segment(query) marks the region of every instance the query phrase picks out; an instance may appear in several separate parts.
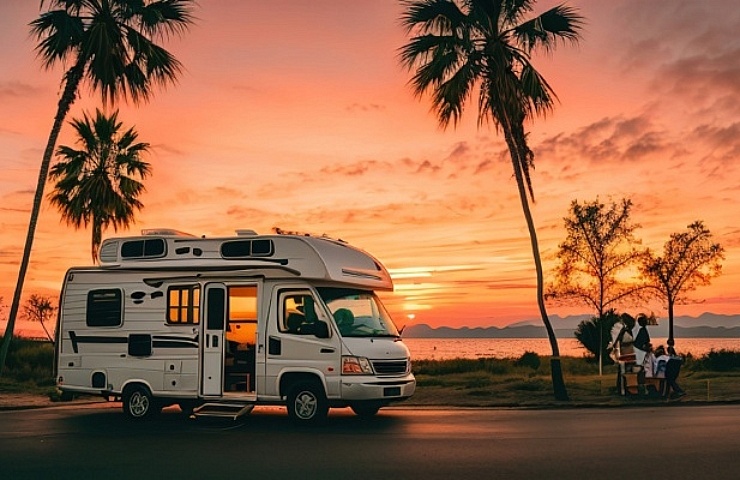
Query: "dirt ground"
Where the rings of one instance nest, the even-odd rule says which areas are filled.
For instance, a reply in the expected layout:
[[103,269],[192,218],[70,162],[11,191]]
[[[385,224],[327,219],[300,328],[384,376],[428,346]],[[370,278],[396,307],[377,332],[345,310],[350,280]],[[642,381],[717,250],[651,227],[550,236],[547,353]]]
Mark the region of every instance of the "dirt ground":
[[104,402],[104,399],[96,397],[84,397],[67,402],[52,401],[48,396],[35,394],[23,393],[6,393],[0,393],[0,410],[9,410],[58,406],[74,403],[81,403]]

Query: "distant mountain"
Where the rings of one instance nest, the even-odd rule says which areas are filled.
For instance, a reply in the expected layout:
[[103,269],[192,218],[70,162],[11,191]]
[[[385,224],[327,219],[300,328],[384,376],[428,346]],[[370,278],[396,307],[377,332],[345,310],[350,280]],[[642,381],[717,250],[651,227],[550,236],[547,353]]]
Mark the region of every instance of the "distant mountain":
[[[724,327],[729,328],[736,327],[740,327],[740,315],[727,315],[715,314],[706,312],[697,317],[685,316],[678,316],[674,317],[674,327],[683,327],[687,328],[704,326],[711,327]],[[575,329],[581,321],[591,318],[594,315],[575,315],[566,317],[562,317],[555,315],[549,316],[554,329]],[[539,326],[542,324],[541,319],[537,318],[513,324],[508,326],[529,325],[535,325]],[[658,317],[659,326],[648,327],[654,329],[665,326],[667,334],[668,321],[667,317]]]
[[[546,331],[540,320],[529,320],[511,324],[505,327],[478,327],[474,328],[466,327],[455,328],[451,327],[432,327],[426,324],[409,325],[404,331],[404,336],[412,338],[547,338]],[[674,336],[681,338],[740,338],[740,315],[720,315],[709,313],[705,313],[697,317],[682,316],[674,318]],[[590,318],[589,314],[564,317],[554,316],[550,318],[557,338],[572,338],[579,322]],[[668,319],[659,319],[659,325],[648,327],[650,333],[653,338],[664,338],[668,336]]]

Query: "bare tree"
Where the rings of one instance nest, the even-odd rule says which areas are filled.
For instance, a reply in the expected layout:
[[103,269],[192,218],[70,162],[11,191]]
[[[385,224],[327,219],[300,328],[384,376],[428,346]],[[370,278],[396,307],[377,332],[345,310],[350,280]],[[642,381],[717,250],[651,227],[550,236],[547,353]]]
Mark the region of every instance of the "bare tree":
[[718,243],[714,243],[711,232],[705,227],[702,221],[698,220],[687,226],[687,231],[673,234],[663,247],[663,256],[658,256],[648,250],[642,265],[642,272],[649,286],[657,292],[659,297],[666,302],[669,321],[669,337],[667,343],[671,346],[675,344],[674,335],[674,305],[689,302],[686,294],[701,286],[709,285],[712,278],[721,274],[721,262],[724,258],[724,248]]
[[[639,262],[645,252],[637,248],[640,243],[634,236],[634,231],[641,226],[630,221],[632,202],[627,199],[608,205],[597,200],[580,204],[576,199],[571,204],[569,215],[564,219],[567,236],[564,242],[560,244],[557,255],[559,263],[555,270],[555,281],[547,286],[546,298],[559,302],[584,305],[595,310],[599,319],[603,320],[605,313],[616,306],[636,297],[645,290],[643,283],[637,279],[629,281],[625,275],[633,267],[638,274]],[[602,349],[598,349],[599,371],[601,376],[603,361]],[[600,331],[597,345],[603,345],[605,332]],[[607,323],[600,321],[598,326],[602,327]]]
[[32,294],[23,307],[23,317],[27,320],[40,323],[46,335],[50,342],[54,343],[54,331],[50,331],[47,327],[47,322],[51,322],[57,309],[57,307],[53,305],[51,299],[45,296],[41,296]]

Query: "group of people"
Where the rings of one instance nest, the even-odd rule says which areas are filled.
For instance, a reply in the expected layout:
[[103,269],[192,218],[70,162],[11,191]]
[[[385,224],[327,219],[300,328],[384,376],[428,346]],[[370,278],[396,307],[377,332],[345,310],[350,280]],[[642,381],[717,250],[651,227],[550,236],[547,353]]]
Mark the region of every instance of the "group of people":
[[649,317],[642,313],[637,316],[637,322],[640,326],[637,335],[633,337],[632,332],[635,325],[635,319],[624,313],[621,318],[622,327],[613,343],[616,357],[620,364],[620,370],[618,374],[617,386],[621,392],[624,388],[623,374],[627,372],[637,373],[638,384],[647,389],[645,379],[662,379],[659,383],[661,385],[659,394],[664,398],[679,398],[687,395],[677,382],[683,360],[676,352],[671,344],[667,349],[661,345],[653,349],[649,333],[647,328]]
[[673,346],[668,346],[666,350],[662,345],[658,346],[653,352],[652,344],[648,343],[645,346],[645,354],[642,366],[645,378],[655,378],[664,379],[663,392],[660,392],[665,399],[671,396],[674,398],[679,398],[686,395],[685,391],[678,385],[677,380],[682,362],[682,358],[677,355]]

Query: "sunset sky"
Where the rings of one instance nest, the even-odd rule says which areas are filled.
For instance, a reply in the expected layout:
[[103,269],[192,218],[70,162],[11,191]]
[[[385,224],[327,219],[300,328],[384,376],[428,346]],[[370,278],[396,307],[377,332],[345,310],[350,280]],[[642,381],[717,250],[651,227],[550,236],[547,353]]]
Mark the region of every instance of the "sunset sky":
[[[474,101],[456,129],[440,130],[427,98],[415,98],[408,84],[411,74],[399,65],[398,50],[408,38],[399,21],[403,8],[394,0],[198,0],[197,23],[184,36],[165,43],[186,67],[177,86],[156,93],[151,102],[142,106],[122,105],[119,118],[152,145],[153,176],[146,180],[145,206],[130,234],[145,228],[168,227],[199,235],[228,235],[244,227],[268,234],[273,227],[339,237],[374,254],[392,271],[396,292],[384,297],[398,324],[425,323],[435,326],[497,326],[538,318],[533,260],[504,138],[489,126],[477,127]],[[676,315],[740,314],[740,35],[740,12],[735,1],[694,1],[581,0],[569,2],[587,19],[580,46],[560,45],[553,54],[536,57],[533,62],[557,92],[560,102],[552,114],[527,126],[535,158],[533,212],[547,272],[552,270],[558,243],[564,240],[563,218],[573,200],[633,201],[632,219],[643,226],[636,232],[644,245],[659,251],[671,233],[682,231],[695,220],[702,220],[726,250],[722,276],[692,294],[698,303],[677,307]],[[39,166],[58,101],[62,68],[42,71],[27,24],[39,16],[38,1],[8,0],[0,2],[0,295],[0,326],[3,330],[17,276]],[[89,263],[90,231],[75,231],[61,222],[58,212],[46,203],[43,207],[24,293],[57,296],[65,269]],[[98,97],[83,89],[67,120],[102,106]],[[548,305],[550,315],[593,313],[582,307]],[[58,144],[73,145],[72,127],[65,123]],[[542,0],[536,6],[537,13],[563,2]],[[664,318],[666,310],[658,304],[643,307]],[[33,328],[21,321],[16,333]]]

